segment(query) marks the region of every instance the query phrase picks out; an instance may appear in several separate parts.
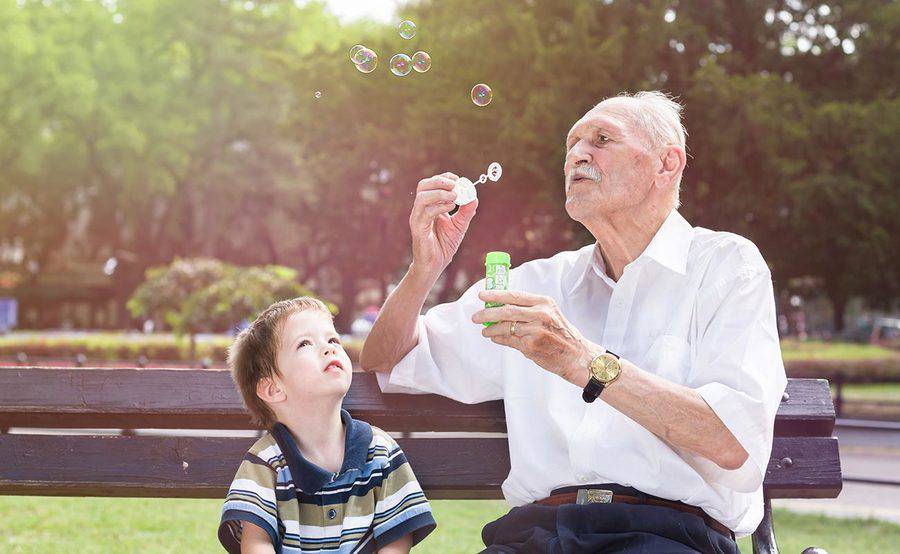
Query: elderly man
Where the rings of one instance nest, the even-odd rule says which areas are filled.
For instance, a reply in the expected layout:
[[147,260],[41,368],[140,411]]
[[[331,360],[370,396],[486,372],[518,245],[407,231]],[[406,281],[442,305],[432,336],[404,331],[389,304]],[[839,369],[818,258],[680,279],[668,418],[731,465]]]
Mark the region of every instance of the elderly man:
[[[606,98],[574,124],[566,138],[565,187],[567,213],[588,229],[597,241],[580,249],[525,263],[510,272],[511,291],[483,291],[477,282],[456,301],[420,313],[426,296],[457,250],[476,211],[477,202],[463,206],[452,218],[454,175],[448,173],[420,181],[410,220],[414,258],[404,279],[387,300],[361,354],[361,366],[377,375],[385,392],[431,392],[468,403],[502,399],[506,410],[511,469],[502,491],[514,509],[482,530],[487,552],[738,552],[734,537],[752,533],[762,518],[762,485],[771,449],[775,413],[786,383],[777,332],[771,275],[755,244],[740,236],[691,226],[678,212],[680,180],[687,161],[680,105],[658,91]],[[484,301],[506,303],[501,307],[484,309]]]

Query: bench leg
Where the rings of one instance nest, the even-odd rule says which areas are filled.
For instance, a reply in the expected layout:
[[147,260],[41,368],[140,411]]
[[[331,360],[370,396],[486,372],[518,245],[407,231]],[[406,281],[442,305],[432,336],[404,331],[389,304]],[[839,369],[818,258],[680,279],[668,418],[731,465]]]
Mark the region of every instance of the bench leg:
[[764,514],[759,526],[752,536],[753,554],[777,554],[778,552],[772,518],[772,509],[770,500],[767,495],[764,498]]

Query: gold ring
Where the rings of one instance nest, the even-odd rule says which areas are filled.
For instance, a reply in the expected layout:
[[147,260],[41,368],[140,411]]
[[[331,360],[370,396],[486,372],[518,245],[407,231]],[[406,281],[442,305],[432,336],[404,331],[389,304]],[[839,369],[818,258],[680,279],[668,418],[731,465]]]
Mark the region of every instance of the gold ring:
[[516,327],[518,322],[516,321],[514,321],[511,326],[510,330],[510,334],[513,336],[517,335],[516,334]]

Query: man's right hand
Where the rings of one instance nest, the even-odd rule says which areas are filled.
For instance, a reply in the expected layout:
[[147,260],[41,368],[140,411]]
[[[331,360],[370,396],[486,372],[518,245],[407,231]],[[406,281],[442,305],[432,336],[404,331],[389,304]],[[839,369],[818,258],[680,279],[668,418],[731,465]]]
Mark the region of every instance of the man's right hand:
[[477,208],[477,200],[463,206],[451,217],[447,214],[454,209],[456,196],[452,191],[455,182],[459,177],[449,172],[419,181],[410,220],[413,248],[413,265],[432,275],[439,275],[451,261],[463,239]]

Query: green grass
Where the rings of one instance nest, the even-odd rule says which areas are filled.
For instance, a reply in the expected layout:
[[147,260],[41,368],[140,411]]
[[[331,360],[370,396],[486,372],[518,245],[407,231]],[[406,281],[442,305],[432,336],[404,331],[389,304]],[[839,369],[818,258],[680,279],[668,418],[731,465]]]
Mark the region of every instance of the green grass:
[[[93,553],[146,553],[221,552],[216,536],[221,501],[215,500],[87,498],[0,497],[0,551],[7,553],[40,553],[59,550],[61,544],[66,552]],[[900,543],[900,525],[870,520],[838,520],[816,515],[802,515],[776,509],[775,525],[782,552],[798,553],[808,546],[821,546],[831,553],[886,552]],[[506,504],[500,501],[432,501],[439,528],[414,550],[418,553],[444,554],[476,552],[481,548],[480,531],[483,525],[507,512]],[[752,550],[749,537],[738,541],[742,552],[748,553]]]
[[839,342],[828,342],[813,340],[803,342],[791,339],[781,341],[782,353],[784,361],[805,359],[826,360],[867,360],[891,358],[900,355],[896,351],[875,345]]
[[[870,384],[860,384],[844,385],[842,388],[842,396],[845,401],[896,402],[900,403],[900,383],[872,383]],[[833,393],[836,387],[833,384],[831,387]]]

